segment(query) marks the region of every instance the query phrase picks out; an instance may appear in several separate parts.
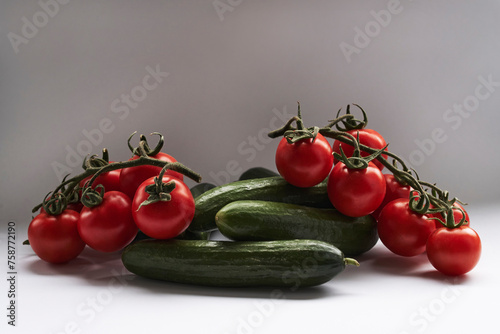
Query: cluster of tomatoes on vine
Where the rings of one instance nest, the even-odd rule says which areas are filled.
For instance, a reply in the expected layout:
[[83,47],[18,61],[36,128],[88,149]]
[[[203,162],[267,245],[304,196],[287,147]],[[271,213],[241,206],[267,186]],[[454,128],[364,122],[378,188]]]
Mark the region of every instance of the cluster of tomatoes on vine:
[[134,156],[127,161],[119,162],[109,162],[108,152],[104,148],[102,159],[94,156],[84,160],[82,173],[61,183],[55,190],[47,195],[42,203],[33,209],[33,212],[41,211],[33,218],[28,228],[28,241],[35,253],[42,259],[51,263],[65,263],[77,257],[87,245],[95,250],[103,252],[114,252],[120,250],[133,241],[139,230],[149,237],[157,239],[166,239],[176,237],[186,230],[193,218],[195,209],[194,199],[188,187],[184,182],[185,175],[198,182],[202,179],[198,174],[176,161],[173,157],[160,151],[163,145],[163,136],[158,133],[153,133],[159,136],[159,141],[155,149],[150,148],[145,137],[141,135],[138,148],[131,147],[130,141],[134,134],[128,139],[128,145]]
[[[363,120],[357,120],[350,112],[350,105],[344,115],[340,116],[340,109],[336,118],[323,128],[315,127],[305,128],[302,120],[299,103],[298,115],[292,118],[281,128],[269,133],[270,138],[283,137],[278,145],[275,158],[278,171],[289,183],[298,187],[312,187],[326,180],[328,196],[332,204],[339,212],[352,217],[371,215],[377,220],[378,233],[381,241],[393,253],[408,257],[415,256],[426,252],[428,259],[437,270],[447,275],[457,276],[468,272],[473,269],[479,260],[481,249],[481,242],[479,236],[470,226],[469,216],[457,198],[448,199],[449,194],[430,183],[419,180],[415,171],[407,168],[402,159],[387,150],[387,143],[377,131],[366,128],[367,120],[365,111],[357,105],[363,114]],[[325,138],[335,139],[332,146]],[[388,157],[393,158],[393,164],[389,163]],[[383,173],[385,166],[390,173]]]

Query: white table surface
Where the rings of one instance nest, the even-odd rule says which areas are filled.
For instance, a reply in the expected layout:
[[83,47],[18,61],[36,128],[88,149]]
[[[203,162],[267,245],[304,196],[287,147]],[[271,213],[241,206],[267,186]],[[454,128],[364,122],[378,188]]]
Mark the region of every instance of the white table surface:
[[[38,259],[29,247],[20,245],[25,236],[18,232],[17,271],[16,328],[7,325],[8,287],[7,280],[3,278],[0,288],[2,307],[1,333],[151,333],[155,332],[224,334],[241,333],[370,333],[399,334],[428,333],[471,333],[496,324],[500,306],[499,269],[498,265],[500,225],[496,214],[498,207],[472,207],[468,208],[472,223],[482,238],[483,250],[481,261],[473,271],[459,278],[445,277],[435,271],[427,261],[425,254],[414,258],[403,258],[392,254],[379,242],[370,252],[358,258],[361,264],[359,268],[349,267],[342,273],[322,286],[295,291],[287,289],[259,289],[211,288],[160,282],[137,277],[125,270],[118,254],[101,254],[87,248],[77,260],[65,265],[50,265]],[[2,233],[2,263],[7,263],[5,229]]]

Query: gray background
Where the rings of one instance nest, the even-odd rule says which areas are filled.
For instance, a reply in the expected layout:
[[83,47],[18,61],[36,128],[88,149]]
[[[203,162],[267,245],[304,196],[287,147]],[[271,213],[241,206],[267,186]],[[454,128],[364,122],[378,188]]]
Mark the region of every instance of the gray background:
[[[500,87],[496,87],[467,117],[454,115],[453,121],[446,117],[453,106],[472,101],[481,77],[500,83],[499,1],[401,1],[398,11],[380,25],[373,14],[387,9],[389,1],[292,1],[288,0],[258,1],[94,1],[73,1],[46,9],[37,1],[1,1],[0,5],[0,190],[0,215],[3,221],[14,220],[27,226],[31,216],[30,208],[59,183],[54,163],[66,164],[67,148],[75,150],[87,140],[83,132],[98,129],[101,121],[108,119],[112,128],[92,145],[92,152],[98,154],[104,146],[110,150],[112,161],[129,159],[126,138],[134,131],[147,134],[154,131],[162,132],[167,140],[164,150],[203,175],[206,182],[222,183],[226,174],[232,181],[245,169],[255,166],[274,168],[274,154],[277,143],[261,136],[273,125],[282,125],[276,114],[291,115],[296,112],[296,100],[301,102],[306,125],[322,125],[349,103],[359,103],[368,112],[369,126],[384,135],[391,151],[413,162],[422,179],[434,182],[472,205],[497,202],[500,197],[497,174],[500,161],[497,148],[500,137],[497,130]],[[169,74],[125,115],[122,94],[140,93],[147,70],[157,68]],[[369,41],[347,60],[340,47],[343,42],[355,46],[357,31],[373,28]],[[40,27],[15,48],[9,37],[28,33],[27,21],[33,24],[36,19]],[[428,143],[434,131],[441,131],[439,142]],[[427,153],[420,153],[418,142],[428,142]],[[219,14],[213,4],[224,3],[226,11]],[[80,168],[71,168],[77,174]]]

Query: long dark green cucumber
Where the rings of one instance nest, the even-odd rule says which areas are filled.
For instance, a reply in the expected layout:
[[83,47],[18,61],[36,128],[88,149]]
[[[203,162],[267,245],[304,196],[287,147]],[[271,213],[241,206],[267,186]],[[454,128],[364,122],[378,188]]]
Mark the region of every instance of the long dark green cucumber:
[[378,242],[377,225],[375,220],[371,215],[355,218],[346,216],[334,209],[321,209],[292,204],[250,200],[232,202],[223,207],[216,215],[216,224],[220,232],[225,236],[234,240],[244,240],[248,241],[259,240],[312,239],[328,242],[339,248],[347,256],[359,255],[371,249]]
[[239,180],[244,180],[260,178],[271,177],[280,175],[278,173],[266,168],[262,167],[252,167],[244,172],[240,175]]
[[298,240],[246,242],[189,240],[144,240],[127,246],[122,254],[122,260],[125,267],[131,272],[144,277],[173,282],[211,286],[234,287],[261,286],[287,287],[294,288],[317,285],[325,283],[344,270],[346,264],[358,264],[355,260],[344,257],[341,251],[329,243],[313,240]]
[[238,200],[259,200],[290,203],[314,207],[321,207],[325,208],[332,207],[331,203],[328,198],[327,192],[326,181],[309,188],[301,188],[291,185],[280,176],[273,177],[247,180],[238,181],[219,186],[206,192],[195,199],[195,204],[196,208],[194,218],[188,229],[192,231],[208,231],[216,229],[215,216],[220,209],[231,202]]

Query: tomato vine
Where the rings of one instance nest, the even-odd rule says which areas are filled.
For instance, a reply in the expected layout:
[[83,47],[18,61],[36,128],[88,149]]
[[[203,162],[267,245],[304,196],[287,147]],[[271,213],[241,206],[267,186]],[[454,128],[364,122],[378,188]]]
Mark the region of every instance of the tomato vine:
[[[145,136],[141,134],[139,143],[137,147],[133,148],[130,143],[131,139],[136,132],[134,132],[129,138],[127,143],[132,152],[140,157],[134,160],[114,162],[109,163],[109,154],[107,149],[103,149],[103,157],[99,158],[94,155],[84,160],[83,165],[84,171],[76,176],[68,179],[69,174],[64,177],[62,182],[52,191],[47,194],[42,202],[32,209],[33,214],[41,208],[51,215],[57,215],[63,212],[70,200],[74,201],[78,198],[85,206],[91,206],[98,205],[102,199],[103,187],[98,186],[92,189],[92,185],[98,176],[110,171],[139,166],[150,165],[177,172],[197,182],[201,182],[201,175],[192,170],[181,163],[177,162],[168,162],[153,158],[149,155],[155,155],[160,151],[164,141],[163,136],[156,132],[151,135],[159,135],[160,139],[154,150],[150,148]],[[89,177],[91,178],[85,183],[84,190],[79,187],[80,182]],[[82,195],[77,194],[81,189]]]
[[[357,138],[346,131],[356,129],[363,129],[368,123],[366,112],[358,105],[353,104],[360,109],[363,115],[363,119],[359,120],[352,114],[348,104],[345,115],[340,115],[342,108],[338,111],[335,119],[330,120],[328,124],[322,127],[311,127],[304,130],[299,104],[298,115],[289,119],[284,126],[269,133],[269,138],[277,138],[283,136],[292,142],[304,138],[317,134],[354,146],[356,154],[349,158],[342,154],[335,157],[345,162],[350,161],[350,168],[366,168],[370,160],[375,159],[388,169],[401,184],[410,186],[414,189],[410,194],[410,208],[415,212],[421,214],[441,214],[445,221],[440,222],[447,227],[454,228],[462,226],[465,222],[465,213],[461,208],[452,205],[456,202],[464,204],[456,197],[449,199],[449,192],[441,189],[432,183],[420,180],[417,173],[412,169],[408,168],[402,158],[391,152],[384,149],[383,153],[387,158],[382,155],[382,151],[366,145],[361,144]],[[454,219],[453,209],[461,211],[462,217],[457,223]],[[362,158],[358,155],[360,151],[368,152],[370,156]],[[392,164],[388,159],[392,159]]]

